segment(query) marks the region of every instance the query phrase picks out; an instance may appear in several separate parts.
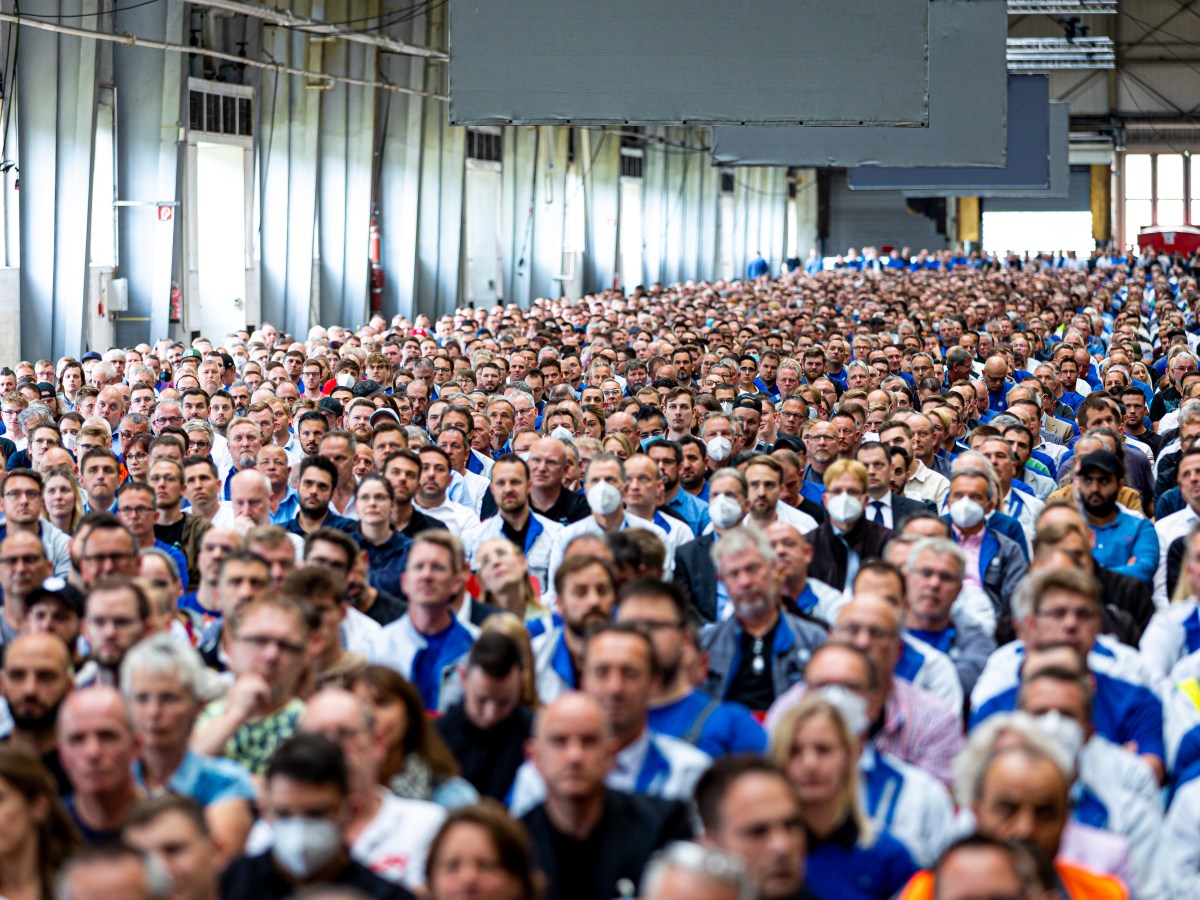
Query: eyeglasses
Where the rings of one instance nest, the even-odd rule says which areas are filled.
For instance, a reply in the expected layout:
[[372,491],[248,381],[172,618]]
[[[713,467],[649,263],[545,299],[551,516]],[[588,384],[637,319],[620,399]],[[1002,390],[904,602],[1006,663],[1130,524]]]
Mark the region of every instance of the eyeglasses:
[[125,462],[143,462],[149,459],[149,453],[128,453],[124,455]]
[[898,631],[881,626],[856,623],[844,623],[836,625],[831,632],[837,636],[854,638],[861,634],[865,634],[872,640],[883,640],[896,638]]
[[1057,608],[1037,610],[1036,616],[1053,621],[1061,622],[1072,616],[1081,622],[1087,622],[1095,620],[1100,614],[1094,609],[1063,607],[1055,607]]
[[82,559],[87,562],[98,563],[119,563],[134,558],[135,554],[127,552],[115,552],[111,553],[100,553],[84,555]]
[[20,565],[31,567],[45,561],[45,557],[35,554],[20,555],[0,556],[0,565],[15,566]]
[[40,497],[40,492],[32,489],[28,490],[19,490],[15,489],[4,491],[3,496],[5,500],[11,499],[16,500],[32,500]]
[[155,417],[154,423],[159,425],[182,424],[185,419],[181,416],[171,416],[169,417]]
[[131,506],[118,508],[121,514],[144,515],[156,512],[155,508],[151,506]]
[[272,646],[276,647],[281,654],[298,655],[304,651],[304,646],[280,638],[276,638],[264,635],[238,635],[235,639],[259,651],[264,650]]
[[955,583],[961,580],[958,576],[951,573],[927,568],[919,568],[912,571],[916,576],[923,579],[935,578],[940,582],[944,584],[950,584]]

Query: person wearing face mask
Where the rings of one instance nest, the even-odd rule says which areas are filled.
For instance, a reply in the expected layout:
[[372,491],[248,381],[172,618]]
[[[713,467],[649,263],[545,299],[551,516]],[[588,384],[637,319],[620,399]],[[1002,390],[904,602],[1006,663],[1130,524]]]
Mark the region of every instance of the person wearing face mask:
[[954,472],[948,497],[948,517],[952,525],[951,536],[966,556],[963,585],[982,589],[989,597],[997,613],[997,641],[1001,642],[1011,636],[1008,601],[1028,569],[1026,557],[1015,542],[989,526],[988,515],[994,508],[999,493],[993,474],[981,468],[967,467]]
[[584,478],[585,493],[591,515],[562,529],[555,542],[547,574],[548,581],[553,584],[556,570],[563,561],[565,548],[575,538],[584,534],[601,535],[631,528],[642,528],[651,532],[668,547],[664,573],[669,580],[674,568],[674,545],[665,531],[652,521],[628,512],[623,508],[628,482],[624,463],[613,454],[601,453],[591,459],[586,468]]
[[725,533],[741,524],[748,512],[747,487],[745,476],[735,468],[724,468],[716,471],[709,480],[709,513],[713,530],[679,548],[676,555],[675,583],[685,590],[692,607],[704,621],[711,622],[728,618],[732,611],[729,605],[729,596],[724,584],[718,580],[716,567],[711,554],[712,547]]
[[[711,472],[721,467],[740,453],[743,445],[740,429],[740,423],[729,412],[712,412],[705,416],[701,428],[701,438],[704,442],[707,453],[708,468]],[[702,500],[708,500],[703,492],[698,495]]]
[[345,832],[350,820],[350,776],[345,758],[339,746],[320,734],[300,734],[280,746],[271,759],[266,772],[263,805],[275,837],[271,848],[263,853],[234,860],[221,877],[221,894],[225,897],[252,897],[262,900],[290,897],[301,891],[326,886],[337,886],[357,890],[372,898],[413,898],[409,891],[378,876],[350,857]]
[[813,561],[808,574],[838,590],[844,590],[852,584],[861,562],[869,558],[882,557],[884,548],[893,535],[891,530],[864,517],[864,500],[867,496],[868,480],[866,468],[855,460],[836,460],[825,470],[824,479],[825,488],[824,501],[828,516],[820,526],[806,536],[813,547]]
[[1078,775],[1071,794],[1073,820],[1125,837],[1130,846],[1134,885],[1141,897],[1161,896],[1160,879],[1171,866],[1159,866],[1159,838],[1163,817],[1162,798],[1153,772],[1130,752],[1094,732],[1091,720],[1093,688],[1082,659],[1069,647],[1031,653],[1024,664],[1017,708],[1035,718],[1042,730],[1072,758]]

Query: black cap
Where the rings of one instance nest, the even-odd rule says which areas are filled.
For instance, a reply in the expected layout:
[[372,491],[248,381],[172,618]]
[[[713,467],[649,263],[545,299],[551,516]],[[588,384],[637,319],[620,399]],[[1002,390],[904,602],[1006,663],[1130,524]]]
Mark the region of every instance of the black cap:
[[53,385],[47,382],[38,382],[36,385],[42,397],[55,397],[55,389]]
[[1098,450],[1082,456],[1077,463],[1077,472],[1081,473],[1085,470],[1090,468],[1099,469],[1120,478],[1124,478],[1124,467],[1119,457],[1107,450]]
[[752,409],[761,414],[763,410],[763,405],[761,399],[749,394],[744,394],[737,397],[733,402],[732,409],[747,408]]
[[101,354],[96,351],[89,351],[82,356],[81,361],[97,360],[101,360]]
[[369,397],[384,390],[382,386],[376,381],[367,379],[357,382],[351,387],[352,394],[356,398]]
[[344,414],[344,408],[341,402],[331,397],[325,397],[320,400],[318,404],[320,411],[328,413],[339,417]]
[[45,600],[55,600],[63,604],[81,618],[84,614],[85,601],[83,594],[65,579],[59,576],[51,576],[43,581],[40,585],[32,590],[25,598],[25,605],[27,609],[32,609],[34,605]]

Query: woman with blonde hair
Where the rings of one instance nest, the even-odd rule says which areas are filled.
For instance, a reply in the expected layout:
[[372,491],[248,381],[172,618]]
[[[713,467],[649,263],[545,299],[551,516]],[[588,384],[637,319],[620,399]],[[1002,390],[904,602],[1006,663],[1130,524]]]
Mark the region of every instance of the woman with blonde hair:
[[900,842],[886,833],[875,833],[861,804],[858,768],[861,745],[847,719],[849,715],[865,718],[865,710],[854,713],[820,691],[811,693],[781,718],[772,732],[768,756],[784,770],[797,792],[808,840],[806,885],[818,896],[852,900],[884,900],[895,895],[918,869],[910,854]]
[[629,459],[636,453],[637,448],[633,441],[625,434],[617,432],[606,435],[602,443],[603,452],[611,453],[624,461]]
[[549,614],[550,610],[540,604],[538,594],[530,580],[527,559],[518,547],[506,538],[498,537],[484,542],[476,549],[474,560],[482,590],[481,602],[496,606],[525,620],[539,619]]
[[43,490],[44,518],[66,535],[73,535],[75,529],[84,514],[84,505],[78,481],[73,470],[67,465],[53,467],[44,473]]

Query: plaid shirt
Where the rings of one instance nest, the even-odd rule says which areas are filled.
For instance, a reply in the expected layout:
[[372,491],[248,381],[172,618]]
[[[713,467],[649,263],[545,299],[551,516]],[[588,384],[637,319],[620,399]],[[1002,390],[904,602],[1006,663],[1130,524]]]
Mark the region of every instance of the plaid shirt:
[[[877,751],[889,754],[926,771],[951,789],[953,785],[952,762],[964,743],[961,721],[949,704],[938,696],[894,677],[891,692],[885,703],[883,727],[874,735],[871,743]],[[765,723],[768,733],[773,733],[775,726],[786,711],[800,702],[808,687],[800,681],[778,697],[768,712]]]
[[960,718],[950,706],[939,697],[896,677],[884,709],[884,725],[872,740],[875,748],[927,771],[948,787],[953,786],[952,763],[964,742]]

